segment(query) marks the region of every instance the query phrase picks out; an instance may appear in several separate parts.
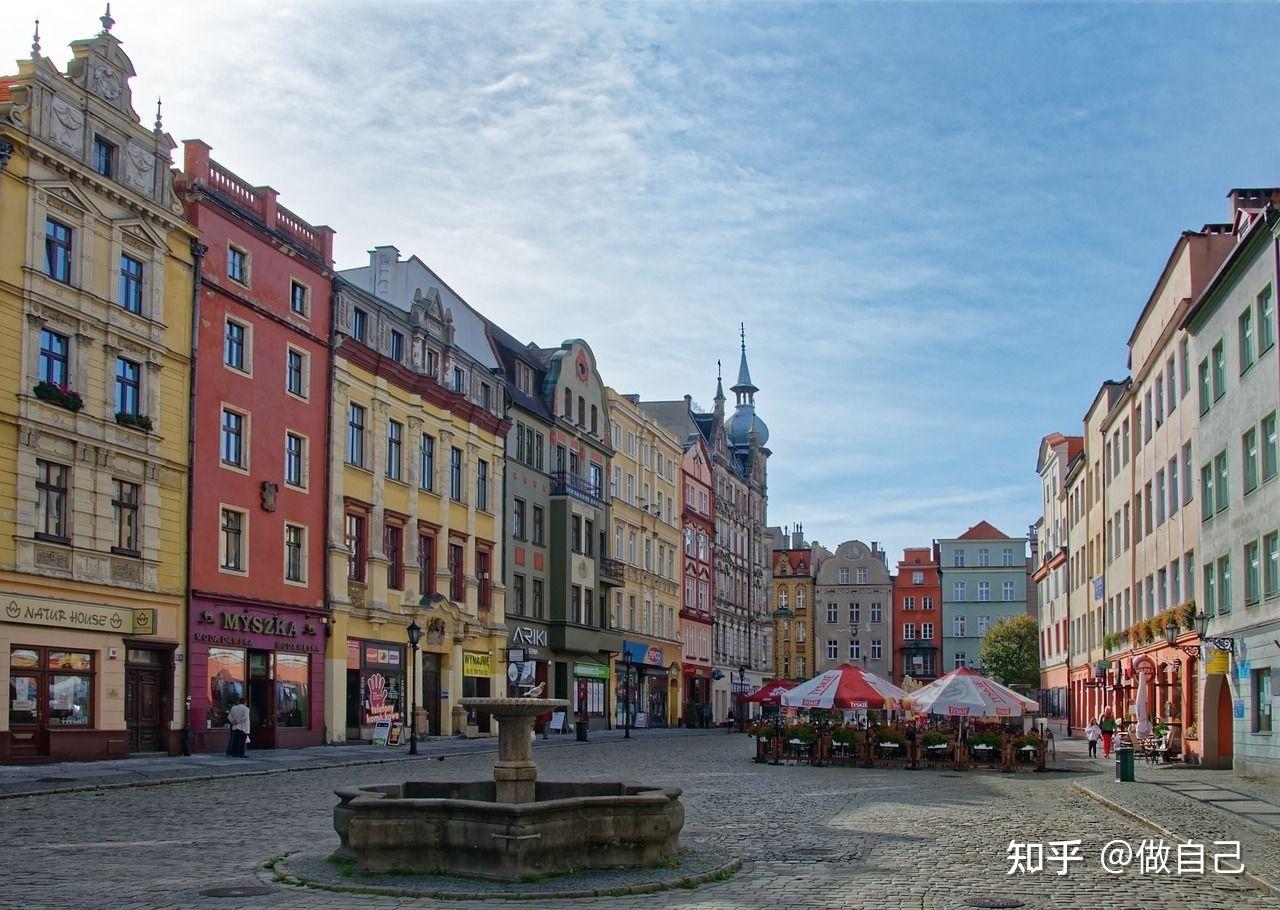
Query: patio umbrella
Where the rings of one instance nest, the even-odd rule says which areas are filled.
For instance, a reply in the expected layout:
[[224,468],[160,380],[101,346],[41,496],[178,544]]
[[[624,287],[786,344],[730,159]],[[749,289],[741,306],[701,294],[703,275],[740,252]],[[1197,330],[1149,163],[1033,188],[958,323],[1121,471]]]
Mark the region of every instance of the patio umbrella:
[[908,697],[907,707],[920,713],[958,717],[1019,717],[1024,714],[1038,713],[1039,705],[1034,701],[968,668],[959,668],[922,687]]
[[787,691],[795,687],[797,683],[785,680],[775,679],[766,683],[745,699],[747,702],[758,703],[765,707],[778,707],[781,703],[781,695]]
[[868,708],[878,710],[896,709],[907,693],[893,684],[869,672],[846,663],[819,675],[782,694],[781,701],[784,706],[799,708],[842,709],[847,710]]

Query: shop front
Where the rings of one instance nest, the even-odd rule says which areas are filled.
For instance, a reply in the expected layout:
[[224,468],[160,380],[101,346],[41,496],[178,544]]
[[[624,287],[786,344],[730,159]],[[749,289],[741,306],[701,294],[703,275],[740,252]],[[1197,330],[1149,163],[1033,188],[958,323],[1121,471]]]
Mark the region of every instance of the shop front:
[[[462,650],[463,688],[462,694],[464,698],[491,697],[491,682],[493,662],[491,654],[486,651],[478,651]],[[472,709],[467,714],[468,735],[489,735],[496,732],[488,713]]]
[[366,639],[347,638],[346,643],[347,660],[346,711],[347,740],[372,740],[376,725],[383,722],[407,723],[409,706],[406,697],[406,644]]
[[321,613],[267,605],[251,605],[193,596],[188,666],[190,685],[190,743],[193,751],[224,751],[229,733],[227,717],[231,708],[242,700],[250,710],[250,744],[253,749],[304,747],[324,742],[324,661],[325,623]]
[[684,682],[683,705],[683,722],[686,727],[708,727],[712,724],[711,676],[712,672],[711,667],[702,665],[692,665],[687,663],[682,666],[682,674]]
[[163,641],[157,635],[157,609],[111,606],[4,593],[0,627],[0,667],[8,678],[6,726],[0,733],[0,760],[13,763],[91,760],[122,757],[133,752],[177,752],[181,741],[173,726],[175,640]]
[[670,682],[671,676],[664,660],[664,650],[661,646],[623,640],[622,658],[615,667],[618,682],[615,709],[615,723],[620,726],[628,724],[633,728],[669,726]]

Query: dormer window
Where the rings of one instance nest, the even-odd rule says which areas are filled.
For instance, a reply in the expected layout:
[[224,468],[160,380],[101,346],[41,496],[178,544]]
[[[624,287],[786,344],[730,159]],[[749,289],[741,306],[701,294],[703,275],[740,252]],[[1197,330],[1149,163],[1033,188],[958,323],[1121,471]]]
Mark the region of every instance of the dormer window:
[[453,391],[460,394],[465,394],[466,378],[464,370],[458,367],[454,367],[453,372]]
[[435,351],[428,348],[426,358],[426,370],[428,375],[434,378],[438,375],[439,365],[439,354]]
[[351,321],[352,337],[359,342],[366,342],[367,336],[367,324],[368,318],[366,312],[359,308],[353,308]]
[[110,178],[115,175],[116,146],[99,136],[95,136],[93,144],[92,161],[93,170],[102,176]]

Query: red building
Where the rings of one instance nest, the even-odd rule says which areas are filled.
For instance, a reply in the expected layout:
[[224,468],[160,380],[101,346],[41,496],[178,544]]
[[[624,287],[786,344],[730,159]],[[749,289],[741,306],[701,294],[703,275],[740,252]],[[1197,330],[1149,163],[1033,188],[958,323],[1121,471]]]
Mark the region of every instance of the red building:
[[893,682],[900,685],[905,675],[925,683],[938,677],[942,634],[941,605],[942,593],[938,548],[936,542],[932,547],[906,548],[893,581]]
[[190,557],[189,641],[186,668],[190,698],[187,721],[193,750],[225,749],[227,712],[238,698],[250,706],[253,748],[305,746],[324,742],[325,560],[328,461],[327,419],[333,230],[308,224],[278,204],[274,188],[252,185],[210,159],[210,147],[197,139],[184,142],[184,173],[178,179],[187,217],[202,232],[196,317]]
[[701,436],[695,436],[686,444],[681,463],[683,536],[681,629],[683,642],[682,669],[684,684],[683,705],[696,705],[698,723],[712,710],[711,689],[713,666],[713,614],[712,600],[714,521],[714,490],[709,453]]

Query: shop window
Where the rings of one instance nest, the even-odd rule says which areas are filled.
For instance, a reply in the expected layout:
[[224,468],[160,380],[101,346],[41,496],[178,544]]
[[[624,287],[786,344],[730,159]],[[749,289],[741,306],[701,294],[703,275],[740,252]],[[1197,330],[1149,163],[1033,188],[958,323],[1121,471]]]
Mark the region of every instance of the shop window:
[[245,650],[216,647],[210,647],[208,651],[207,673],[209,700],[206,727],[212,729],[226,726],[228,713],[233,706],[246,698],[246,654]]
[[94,654],[85,652],[16,645],[10,649],[9,722],[11,727],[31,726],[88,728],[93,726]]
[[1259,733],[1272,733],[1272,672],[1270,668],[1252,670],[1252,732]]
[[310,712],[309,693],[309,656],[305,654],[275,653],[274,658],[275,710],[277,727],[302,728],[309,727]]

